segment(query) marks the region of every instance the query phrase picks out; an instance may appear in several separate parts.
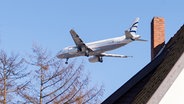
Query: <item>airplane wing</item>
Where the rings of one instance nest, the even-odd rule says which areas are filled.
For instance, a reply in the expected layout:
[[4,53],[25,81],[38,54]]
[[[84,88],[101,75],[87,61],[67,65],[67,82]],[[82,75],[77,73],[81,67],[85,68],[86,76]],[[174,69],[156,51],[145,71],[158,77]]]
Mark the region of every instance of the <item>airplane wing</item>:
[[93,51],[93,50],[86,46],[86,44],[82,41],[77,33],[72,29],[71,28],[70,33],[76,45],[79,49],[80,51],[84,51],[88,50],[89,51]]
[[129,56],[123,55],[113,54],[101,53],[101,56],[110,57],[125,58],[131,57],[133,56]]

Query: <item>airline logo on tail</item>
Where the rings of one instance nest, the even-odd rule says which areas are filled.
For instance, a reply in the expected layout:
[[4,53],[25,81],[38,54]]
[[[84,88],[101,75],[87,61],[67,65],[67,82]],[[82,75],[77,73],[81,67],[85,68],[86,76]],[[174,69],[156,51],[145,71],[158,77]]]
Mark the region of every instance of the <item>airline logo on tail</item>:
[[138,16],[133,23],[129,30],[130,33],[136,33],[138,26],[139,20]]
[[139,38],[141,37],[141,36],[137,34],[136,34],[138,26],[139,21],[139,17],[137,17],[134,21],[132,25],[129,29],[125,31],[125,35],[127,39],[130,39],[134,41],[136,40],[137,41],[147,41]]

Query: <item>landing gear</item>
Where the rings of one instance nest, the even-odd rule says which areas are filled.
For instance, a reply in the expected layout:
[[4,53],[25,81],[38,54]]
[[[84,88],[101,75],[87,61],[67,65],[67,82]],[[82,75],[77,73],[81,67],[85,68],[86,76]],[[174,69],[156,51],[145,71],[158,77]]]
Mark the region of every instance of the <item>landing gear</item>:
[[84,47],[78,47],[78,52],[85,52],[85,54],[84,55],[88,57],[89,57],[89,50]]
[[101,62],[102,64],[103,60],[102,56],[99,56],[98,58],[99,62]]
[[66,60],[65,64],[68,64],[68,59],[70,58],[66,58]]
[[86,50],[85,52],[85,56],[89,57],[89,50]]

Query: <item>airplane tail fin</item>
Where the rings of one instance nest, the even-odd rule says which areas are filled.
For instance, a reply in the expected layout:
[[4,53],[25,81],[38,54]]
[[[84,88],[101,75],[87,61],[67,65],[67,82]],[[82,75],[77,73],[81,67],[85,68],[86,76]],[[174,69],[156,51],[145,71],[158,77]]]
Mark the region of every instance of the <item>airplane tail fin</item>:
[[136,34],[136,32],[138,27],[139,19],[141,18],[137,17],[134,21],[132,25],[129,29],[129,32],[132,34]]
[[125,30],[125,35],[127,39],[135,40],[140,41],[147,41],[139,38],[142,36],[136,34],[138,26],[139,20],[141,18],[137,17],[134,21],[131,27],[127,30]]

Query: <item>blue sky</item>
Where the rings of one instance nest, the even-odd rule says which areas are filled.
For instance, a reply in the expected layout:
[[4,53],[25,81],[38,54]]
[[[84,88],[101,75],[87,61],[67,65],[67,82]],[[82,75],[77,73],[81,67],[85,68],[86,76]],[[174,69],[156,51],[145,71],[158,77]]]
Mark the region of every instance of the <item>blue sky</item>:
[[[9,52],[13,52],[21,54],[23,56],[30,52],[33,44],[38,44],[44,47],[49,49],[54,55],[63,48],[70,45],[73,45],[74,43],[70,35],[69,30],[73,28],[80,36],[84,42],[90,42],[98,40],[120,36],[124,34],[124,30],[128,28],[136,17],[140,17],[140,21],[137,33],[141,35],[143,38],[148,40],[148,42],[133,42],[121,48],[107,53],[112,53],[128,55],[132,55],[133,58],[122,59],[112,58],[104,58],[104,63],[89,63],[87,58],[83,57],[75,58],[80,64],[83,60],[86,72],[90,73],[91,85],[99,85],[103,84],[105,88],[104,96],[103,96],[102,100],[106,99],[110,95],[126,82],[130,78],[141,69],[148,63],[150,62],[150,25],[151,21],[154,16],[160,16],[165,18],[166,41],[168,41],[179,29],[183,24],[184,18],[183,7],[184,1],[180,0],[141,0],[137,1],[123,0],[93,0],[89,1],[85,0],[18,0],[0,0],[0,48],[5,50]],[[70,59],[69,62],[72,60],[74,59]]]

